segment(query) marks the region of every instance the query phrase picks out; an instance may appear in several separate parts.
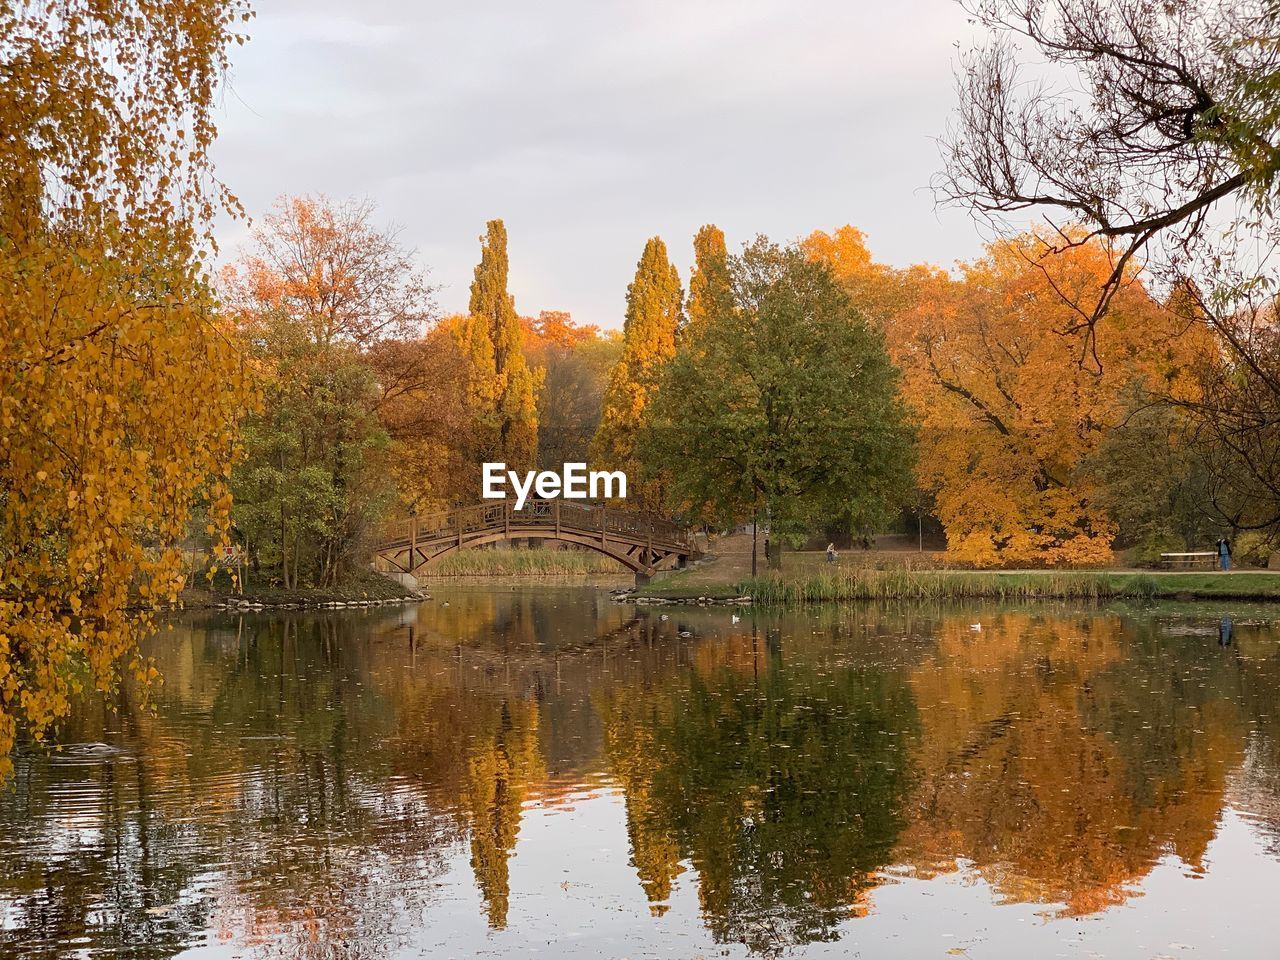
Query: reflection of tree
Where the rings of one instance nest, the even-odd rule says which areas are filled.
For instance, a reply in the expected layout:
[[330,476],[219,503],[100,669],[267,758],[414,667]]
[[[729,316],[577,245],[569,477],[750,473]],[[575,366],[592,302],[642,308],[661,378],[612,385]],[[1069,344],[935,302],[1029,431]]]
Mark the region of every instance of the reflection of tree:
[[[900,804],[908,785],[909,741],[915,718],[909,692],[892,674],[843,666],[829,667],[802,654],[787,662],[759,641],[750,660],[729,650],[709,673],[675,674],[650,687],[616,689],[599,699],[614,773],[627,791],[629,828],[641,881],[652,901],[665,897],[683,855],[698,869],[700,902],[716,939],[741,942],[760,952],[834,937],[837,922],[859,908],[865,891],[888,860],[902,826]],[[725,641],[740,652],[754,642],[747,636]]]
[[452,684],[418,684],[402,712],[400,762],[432,792],[470,832],[471,863],[492,927],[505,927],[509,898],[509,860],[515,845],[523,804],[533,786],[540,783],[545,774],[539,743],[539,707],[533,699],[503,698],[501,690],[465,690]]
[[1272,856],[1280,857],[1280,711],[1276,707],[1277,692],[1280,688],[1280,632],[1269,626],[1241,623],[1234,630],[1234,646],[1221,653],[1240,673],[1239,695],[1250,726],[1245,762],[1234,777],[1231,792],[1232,804],[1242,812],[1258,833]]
[[664,810],[653,793],[652,772],[657,760],[655,731],[658,726],[657,705],[650,700],[638,700],[625,696],[609,698],[604,717],[606,750],[610,769],[625,794],[628,833],[632,854],[632,864],[636,870],[653,914],[661,915],[667,911],[673,882],[683,870],[680,850],[668,824],[663,819]]
[[911,802],[911,820],[899,856],[926,872],[954,868],[957,858],[967,859],[1007,901],[1061,903],[1069,914],[1089,913],[1123,901],[1163,854],[1171,852],[1197,866],[1215,829],[1227,774],[1240,758],[1241,728],[1236,709],[1204,680],[1189,681],[1199,670],[1194,662],[1169,661],[1176,651],[1135,633],[1117,616],[1053,617],[1009,613],[970,631],[967,617],[952,617],[940,625],[936,653],[912,670],[912,684],[922,720],[921,780]]
[[443,870],[443,854],[459,833],[418,791],[387,781],[386,758],[368,746],[385,741],[392,716],[383,700],[359,680],[368,675],[378,629],[374,620],[306,619],[167,631],[151,646],[167,679],[151,711],[138,707],[126,686],[109,704],[99,700],[79,707],[63,736],[65,742],[108,741],[114,749],[35,763],[23,757],[9,797],[0,806],[0,895],[18,937],[31,946],[77,942],[138,957],[172,957],[212,927],[223,938],[294,956],[331,955],[357,943],[363,956],[387,951],[395,909],[419,902],[430,888],[421,881]]
[[508,700],[502,704],[498,730],[475,741],[468,764],[467,787],[467,804],[471,820],[471,863],[488,911],[490,925],[499,928],[505,926],[509,900],[509,858],[514,848],[524,799],[530,784],[542,777],[537,737],[538,710],[535,703]]

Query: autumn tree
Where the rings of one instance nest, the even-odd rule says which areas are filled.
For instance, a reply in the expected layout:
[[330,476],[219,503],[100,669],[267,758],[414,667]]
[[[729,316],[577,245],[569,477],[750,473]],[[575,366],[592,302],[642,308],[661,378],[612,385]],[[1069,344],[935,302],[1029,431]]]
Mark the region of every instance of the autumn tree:
[[476,267],[470,295],[469,313],[456,330],[467,370],[467,403],[473,422],[469,446],[459,466],[475,477],[474,489],[478,492],[480,463],[505,461],[510,469],[525,470],[533,468],[537,452],[537,414],[535,398],[539,383],[525,360],[521,325],[508,286],[507,232],[502,220],[491,220],[481,244],[481,259]]
[[733,295],[728,269],[728,255],[723,231],[715,225],[703,225],[694,236],[695,263],[690,273],[687,326],[692,331],[706,324],[714,317],[733,310]]
[[466,437],[474,425],[467,406],[467,377],[460,346],[450,322],[436,324],[420,336],[380,340],[364,353],[372,368],[377,388],[376,408],[380,422],[390,441],[387,453],[389,469],[394,478],[399,509],[423,512],[474,498],[477,490],[469,474],[454,469],[455,452],[466,447]]
[[602,333],[595,325],[576,325],[568,313],[560,311],[542,311],[537,318],[526,323],[525,354],[542,382],[537,401],[539,431],[538,464],[546,469],[558,469],[565,462],[584,462],[588,459],[589,445],[599,425],[605,387],[609,373],[621,353],[621,337],[614,331]]
[[216,134],[212,110],[232,43],[241,42],[248,9],[240,0],[173,0],[104,4],[72,0],[59,4],[0,3],[0,316],[0,757],[6,753],[20,721],[39,739],[68,711],[70,695],[83,684],[108,689],[124,664],[145,675],[135,643],[150,625],[150,610],[174,597],[183,582],[178,542],[198,501],[211,503],[215,533],[230,508],[223,477],[235,458],[235,423],[250,397],[243,361],[219,318],[202,266],[214,214],[237,206],[214,176],[208,152]]
[[[1060,218],[1059,225],[1085,224],[1086,230],[1042,236],[1045,248],[1056,250],[1106,238],[1114,252],[1108,272],[1076,320],[1088,326],[1100,319],[1140,256],[1181,273],[1198,257],[1195,248],[1223,236],[1213,214],[1221,200],[1237,197],[1248,209],[1236,226],[1249,233],[1272,232],[1269,210],[1280,168],[1280,112],[1275,95],[1280,86],[1280,11],[1244,0],[1213,4],[1170,4],[1155,0],[999,0],[974,5],[970,13],[989,35],[962,60],[958,80],[959,106],[942,144],[945,168],[937,184],[942,195],[998,219],[1032,209]],[[1029,47],[1063,83],[1027,83],[1018,56]]]
[[942,197],[977,211],[1006,233],[1019,229],[1027,214],[1044,215],[1056,229],[1042,234],[1036,257],[1051,258],[1080,244],[1104,239],[1110,253],[1106,277],[1071,302],[1059,333],[1087,332],[1081,363],[1097,368],[1103,359],[1090,351],[1102,320],[1140,268],[1154,290],[1192,292],[1170,300],[1187,324],[1209,327],[1225,359],[1207,370],[1202,399],[1168,398],[1196,422],[1198,437],[1214,446],[1207,462],[1223,465],[1222,500],[1251,506],[1249,510],[1211,508],[1232,526],[1280,529],[1280,470],[1273,455],[1280,394],[1275,355],[1275,252],[1280,242],[1280,220],[1275,216],[1280,150],[1280,6],[1241,0],[1218,3],[1166,3],[1159,0],[997,0],[972,5],[971,13],[987,35],[962,61],[958,77],[959,106],[942,144],[945,167],[936,184]]
[[[918,476],[921,487],[933,493],[953,557],[977,565],[1095,564],[1109,562],[1118,524],[1099,504],[1099,481],[1090,461],[1105,436],[1124,417],[1127,392],[1160,390],[1185,396],[1194,389],[1193,370],[1206,345],[1193,335],[1183,336],[1184,324],[1132,281],[1119,292],[1093,338],[1085,327],[1068,337],[1060,332],[1072,324],[1072,298],[1090,297],[1111,272],[1110,250],[1098,242],[1077,246],[1047,262],[1036,258],[1043,241],[1034,235],[991,245],[985,259],[964,266],[958,280],[938,271],[914,270],[912,303],[888,324],[890,351],[904,370],[904,393],[922,427]],[[1097,371],[1080,364],[1085,353],[1101,360]]]
[[407,345],[421,340],[433,315],[430,287],[393,230],[372,224],[373,206],[367,201],[332,202],[324,198],[282,198],[254,231],[252,247],[223,277],[224,293],[264,377],[265,409],[245,426],[246,461],[235,472],[236,525],[254,557],[277,569],[286,587],[308,582],[329,587],[363,560],[361,550],[395,497],[386,455],[389,440],[378,410],[396,388],[403,393],[424,376]]
[[[624,322],[622,355],[611,370],[605,392],[601,421],[591,446],[592,459],[596,465],[625,470],[639,478],[641,472],[636,456],[636,437],[644,422],[646,408],[656,394],[664,366],[675,354],[677,331],[683,322],[683,295],[677,270],[669,261],[665,244],[658,236],[647,240],[633,281],[628,287]],[[657,472],[650,470],[648,488],[632,481],[633,497],[644,507],[658,506]]]
[[[1212,505],[1220,497],[1213,480],[1223,467],[1212,453],[1213,445],[1198,435],[1197,425],[1174,406],[1159,401],[1138,382],[1125,389],[1119,403],[1117,422],[1105,432],[1084,468],[1099,481],[1095,502],[1117,525],[1116,548],[1133,548],[1133,560],[1140,565],[1157,566],[1163,552],[1193,550],[1211,543],[1218,534]],[[1235,505],[1223,501],[1225,510]]]
[[862,231],[850,225],[843,225],[830,234],[816,230],[802,242],[801,247],[807,255],[828,265],[834,277],[866,319],[884,329],[893,316],[902,308],[907,297],[905,278],[902,273],[874,260]]
[[693,331],[689,342],[665,368],[641,448],[646,463],[679,465],[671,472],[669,505],[693,517],[720,522],[737,522],[755,515],[768,519],[778,539],[797,540],[831,516],[852,516],[868,524],[885,518],[898,505],[909,484],[910,435],[897,394],[897,376],[887,356],[882,335],[859,315],[827,267],[794,248],[782,248],[760,238],[728,262],[735,307]]

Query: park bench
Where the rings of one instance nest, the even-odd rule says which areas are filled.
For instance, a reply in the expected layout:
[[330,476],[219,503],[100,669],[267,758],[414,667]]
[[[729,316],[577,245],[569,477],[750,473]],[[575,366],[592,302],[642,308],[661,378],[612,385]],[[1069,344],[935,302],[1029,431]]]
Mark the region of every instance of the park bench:
[[1163,569],[1216,569],[1218,565],[1218,558],[1216,552],[1174,552],[1170,553],[1162,553],[1160,557],[1160,564]]

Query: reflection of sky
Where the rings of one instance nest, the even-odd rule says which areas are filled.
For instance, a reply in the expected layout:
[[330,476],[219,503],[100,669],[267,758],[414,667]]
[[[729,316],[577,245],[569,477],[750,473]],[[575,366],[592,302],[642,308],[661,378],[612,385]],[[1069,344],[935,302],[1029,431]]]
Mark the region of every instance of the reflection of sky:
[[[578,321],[621,327],[625,291],[647,236],[663,235],[686,282],[695,229],[709,221],[721,225],[734,248],[761,232],[783,241],[850,222],[867,231],[876,257],[897,265],[971,258],[980,238],[962,211],[935,212],[928,184],[939,164],[934,139],[942,133],[951,105],[954,46],[972,33],[962,9],[951,0],[904,0],[893,4],[818,0],[799,5],[781,0],[678,0],[446,4],[396,0],[273,0],[259,5],[248,45],[233,48],[232,90],[223,98],[215,156],[221,176],[255,216],[284,192],[371,197],[431,269],[446,310],[463,310],[486,219],[504,217],[510,234],[512,293],[521,312],[568,309]],[[231,253],[244,234],[243,224],[222,225],[223,253]]]
[[[926,880],[889,876],[872,892],[870,914],[842,925],[838,942],[807,944],[798,954],[808,957],[864,957],[889,960],[947,956],[949,950],[963,950],[965,956],[1005,960],[1062,956],[1123,958],[1227,956],[1244,959],[1270,956],[1278,930],[1270,893],[1280,888],[1280,861],[1260,855],[1256,837],[1242,817],[1228,810],[1207,855],[1208,872],[1190,882],[1186,867],[1175,858],[1165,858],[1137,888],[1138,894],[1123,906],[1083,918],[1051,919],[1052,905],[1012,904],[991,912],[997,896],[981,876],[966,870]],[[651,916],[629,864],[624,802],[615,792],[597,791],[573,798],[572,812],[533,804],[525,812],[511,869],[511,904],[506,930],[489,930],[464,847],[455,851],[428,907],[420,914],[402,914],[394,920],[391,940],[406,938],[405,955],[575,958],[749,956],[741,945],[715,943],[700,921],[695,874],[687,873],[677,879],[667,914]],[[244,946],[225,942],[189,952],[191,958],[241,956]],[[1219,861],[1231,863],[1231,870],[1211,869]]]

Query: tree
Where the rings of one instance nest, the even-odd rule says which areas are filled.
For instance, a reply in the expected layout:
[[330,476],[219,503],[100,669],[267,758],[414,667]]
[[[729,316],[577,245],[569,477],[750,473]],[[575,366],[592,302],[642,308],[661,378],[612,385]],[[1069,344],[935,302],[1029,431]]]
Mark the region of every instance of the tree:
[[[1166,3],[1158,0],[993,0],[973,5],[970,12],[992,37],[962,61],[958,82],[960,101],[955,120],[942,142],[945,168],[937,183],[942,196],[997,218],[1035,208],[1089,229],[1043,236],[1044,248],[1052,252],[1105,237],[1116,247],[1108,276],[1072,323],[1090,327],[1100,319],[1141,253],[1154,260],[1164,253],[1177,273],[1194,258],[1196,245],[1211,241],[1214,208],[1225,198],[1238,197],[1253,211],[1235,225],[1252,233],[1266,220],[1280,167],[1280,43],[1280,11],[1244,0],[1221,3]],[[1019,45],[1029,45],[1066,83],[1024,82],[1017,56]]]
[[265,410],[245,426],[246,459],[234,476],[236,524],[256,560],[277,568],[285,587],[297,587],[305,580],[329,587],[363,560],[363,546],[394,498],[386,456],[389,439],[379,418],[379,405],[407,394],[424,373],[408,345],[422,337],[433,316],[432,291],[391,228],[380,229],[372,224],[373,206],[366,201],[331,202],[324,198],[282,198],[254,232],[252,250],[222,275],[226,299],[256,357],[264,378]]
[[1196,549],[1212,542],[1217,533],[1212,509],[1214,464],[1209,445],[1196,435],[1195,425],[1177,408],[1157,401],[1137,383],[1124,392],[1118,422],[1104,434],[1085,468],[1100,482],[1095,502],[1117,525],[1116,547],[1135,547],[1135,559],[1139,564],[1157,566],[1162,552]]
[[539,428],[538,464],[547,469],[557,469],[565,462],[584,462],[588,459],[590,442],[599,426],[605,386],[610,371],[619,358],[622,346],[620,334],[613,331],[603,334],[594,325],[582,326],[574,324],[567,312],[542,311],[537,320],[526,323],[526,354],[542,382],[537,404]]
[[830,234],[816,230],[803,241],[802,248],[807,255],[828,265],[833,275],[857,308],[867,320],[885,329],[892,318],[904,305],[905,278],[901,273],[874,261],[866,242],[866,234],[851,225],[844,225]]
[[5,755],[20,721],[38,738],[68,712],[71,693],[86,684],[106,690],[116,683],[123,665],[145,678],[155,674],[136,655],[136,641],[151,627],[151,612],[182,586],[181,539],[192,511],[203,500],[211,505],[215,533],[230,510],[224,477],[236,455],[235,424],[252,397],[245,365],[217,312],[202,266],[214,214],[237,206],[212,173],[209,148],[216,134],[212,110],[231,42],[242,42],[248,8],[238,0],[173,0],[104,4],[72,0],[58,5],[0,3],[0,249],[0,758]]
[[471,290],[469,314],[458,332],[468,372],[468,403],[474,419],[474,446],[468,459],[478,481],[481,462],[507,462],[509,469],[524,470],[533,468],[537,451],[536,379],[525,360],[521,327],[508,286],[507,234],[502,220],[491,220],[482,243],[481,259],[476,268]]
[[[1280,529],[1280,465],[1273,456],[1275,418],[1280,412],[1280,382],[1275,359],[1275,294],[1280,278],[1273,265],[1280,232],[1275,206],[1280,146],[1280,6],[1246,0],[1211,3],[1167,3],[1156,0],[994,0],[973,6],[972,13],[992,38],[969,53],[959,74],[960,109],[943,143],[944,170],[936,183],[943,198],[969,206],[1007,229],[1009,217],[1044,212],[1057,230],[1045,233],[1034,255],[1037,262],[1098,238],[1107,241],[1111,259],[1105,281],[1074,301],[1061,334],[1086,330],[1080,361],[1096,368],[1102,361],[1094,347],[1098,327],[1120,291],[1143,269],[1154,287],[1185,294],[1169,299],[1188,324],[1207,326],[1218,338],[1224,361],[1206,370],[1203,399],[1169,398],[1197,423],[1197,436],[1215,446],[1207,461],[1232,467],[1223,474],[1223,500],[1251,506],[1226,518],[1234,526]],[[1016,53],[1030,47],[1038,61],[1036,82],[1027,82]]]
[[423,336],[379,341],[365,355],[374,372],[378,393],[376,404],[379,419],[391,442],[387,454],[401,506],[419,512],[446,508],[449,504],[474,499],[476,491],[474,480],[467,471],[453,469],[457,452],[466,448],[468,433],[474,425],[468,409],[466,370],[458,339],[448,321],[434,326]]
[[[646,242],[633,282],[628,286],[622,354],[610,373],[605,393],[601,421],[591,446],[592,459],[599,466],[623,470],[638,477],[641,471],[636,456],[636,437],[644,422],[647,407],[654,399],[664,365],[675,355],[677,331],[683,322],[683,295],[677,270],[669,261],[665,244],[658,236]],[[650,470],[648,488],[632,480],[633,497],[644,507],[656,506],[660,497],[657,474]]]
[[667,365],[651,413],[642,451],[647,464],[679,464],[671,473],[669,505],[697,519],[737,522],[758,512],[767,516],[777,537],[795,540],[831,516],[852,516],[865,523],[888,515],[908,488],[911,438],[897,394],[897,375],[886,354],[881,334],[858,314],[825,265],[792,248],[780,248],[761,237],[728,262],[735,298],[734,310],[695,330],[688,345]]
[[688,306],[688,328],[692,330],[705,325],[715,316],[733,310],[733,296],[728,269],[728,255],[723,231],[714,225],[704,225],[694,236],[695,264],[690,274]]
[[1099,503],[1098,481],[1090,460],[1107,434],[1124,417],[1126,393],[1158,390],[1186,396],[1195,389],[1193,371],[1205,346],[1136,282],[1122,288],[1093,342],[1100,363],[1097,372],[1081,367],[1079,360],[1087,329],[1070,336],[1059,335],[1073,311],[1067,297],[1085,298],[1105,282],[1111,268],[1107,249],[1099,243],[1077,246],[1051,261],[1039,262],[1032,255],[1042,241],[1034,235],[990,245],[986,259],[963,266],[959,281],[939,272],[916,271],[910,279],[913,303],[888,324],[890,351],[904,371],[904,394],[922,424],[918,481],[934,497],[953,557],[978,566],[1100,563],[1108,561],[1118,526]]

